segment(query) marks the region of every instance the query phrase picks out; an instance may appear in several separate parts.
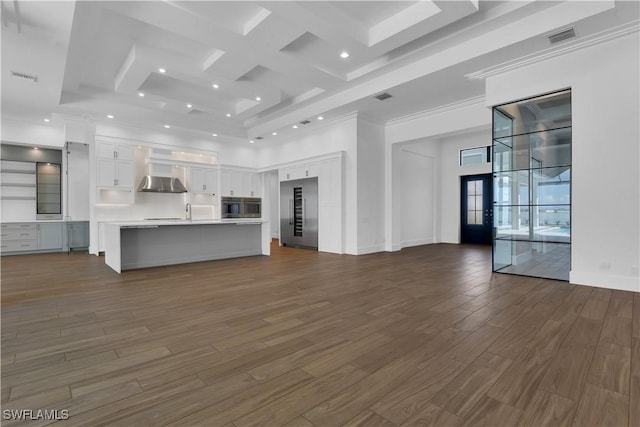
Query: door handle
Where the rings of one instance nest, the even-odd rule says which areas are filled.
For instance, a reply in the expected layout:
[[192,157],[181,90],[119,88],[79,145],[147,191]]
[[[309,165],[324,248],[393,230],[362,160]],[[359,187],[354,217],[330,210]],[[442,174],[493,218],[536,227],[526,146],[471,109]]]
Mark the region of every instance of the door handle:
[[292,225],[293,223],[293,199],[289,199],[289,225]]

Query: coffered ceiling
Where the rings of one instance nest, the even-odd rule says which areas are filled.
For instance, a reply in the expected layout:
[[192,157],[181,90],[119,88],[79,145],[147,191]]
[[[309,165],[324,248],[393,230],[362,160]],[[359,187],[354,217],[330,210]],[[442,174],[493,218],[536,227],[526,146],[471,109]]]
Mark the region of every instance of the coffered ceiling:
[[[525,55],[551,48],[546,34],[573,24],[578,39],[637,18],[637,2],[575,2],[439,0],[413,1],[63,1],[2,1],[2,114],[36,120],[74,117],[98,122],[111,120],[122,125],[196,132],[230,141],[244,142],[253,137],[290,130],[293,124],[322,115],[329,117],[357,110],[383,121],[484,94],[484,81],[469,79],[464,75]],[[372,97],[386,91],[394,96],[382,102]],[[38,78],[14,77],[11,72]]]

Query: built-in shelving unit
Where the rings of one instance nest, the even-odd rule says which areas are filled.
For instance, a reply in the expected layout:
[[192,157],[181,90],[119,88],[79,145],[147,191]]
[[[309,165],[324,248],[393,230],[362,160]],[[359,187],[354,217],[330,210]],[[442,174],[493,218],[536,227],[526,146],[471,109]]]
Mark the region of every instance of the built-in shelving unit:
[[2,186],[1,199],[5,200],[36,201],[36,165],[32,162],[15,161],[1,160],[0,165],[1,180]]

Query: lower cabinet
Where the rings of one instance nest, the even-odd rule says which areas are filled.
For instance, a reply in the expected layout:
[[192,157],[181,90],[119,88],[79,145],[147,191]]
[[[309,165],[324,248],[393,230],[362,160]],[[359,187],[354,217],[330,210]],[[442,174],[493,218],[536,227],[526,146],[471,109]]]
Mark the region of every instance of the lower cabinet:
[[71,222],[49,222],[27,223],[6,223],[1,225],[1,238],[0,251],[3,255],[10,254],[28,253],[37,252],[49,252],[66,251],[72,249],[88,248],[89,244],[89,221],[73,221]]
[[63,223],[37,223],[38,239],[38,250],[52,250],[56,249],[61,251],[63,247]]
[[68,250],[79,249],[84,249],[89,247],[89,221],[74,221],[65,223],[67,227],[67,246],[66,244]]
[[0,248],[3,254],[8,252],[29,251],[37,250],[38,245],[37,238],[37,229],[35,223],[10,223],[1,225],[1,241]]

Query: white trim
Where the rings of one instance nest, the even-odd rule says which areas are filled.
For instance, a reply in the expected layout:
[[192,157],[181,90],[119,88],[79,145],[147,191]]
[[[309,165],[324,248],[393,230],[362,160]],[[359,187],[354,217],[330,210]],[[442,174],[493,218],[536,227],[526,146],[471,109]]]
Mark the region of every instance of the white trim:
[[294,166],[301,166],[316,162],[334,159],[341,159],[345,157],[346,153],[344,150],[335,152],[319,155],[297,160],[281,163],[274,164],[264,167],[253,169],[252,170],[259,172],[266,172]]
[[620,290],[636,292],[640,292],[640,277],[613,275],[571,270],[569,282],[573,284]]
[[193,153],[211,155],[215,155],[216,159],[219,159],[219,151],[205,150],[183,146],[179,146],[142,140],[140,140],[99,134],[95,133],[95,142],[101,142],[122,144],[126,144],[132,146],[142,146],[146,148],[152,148],[167,150],[178,151],[176,150],[187,151]]
[[408,240],[402,241],[400,244],[401,248],[402,248],[425,245],[430,244],[434,244],[435,242],[434,236],[429,236],[425,238],[424,238]]
[[377,244],[375,245],[366,246],[362,247],[359,247],[357,251],[357,255],[362,255],[374,253],[383,252],[384,250],[384,244]]
[[485,97],[484,95],[476,97],[470,98],[430,109],[403,116],[386,121],[386,126],[393,126],[407,122],[433,116],[462,108],[473,105],[480,104],[484,105]]
[[475,80],[484,79],[513,70],[531,65],[546,60],[556,57],[565,55],[572,52],[603,43],[640,31],[640,20],[636,20],[610,29],[608,29],[582,39],[578,39],[572,43],[546,49],[523,57],[490,67],[465,75],[468,79]]

